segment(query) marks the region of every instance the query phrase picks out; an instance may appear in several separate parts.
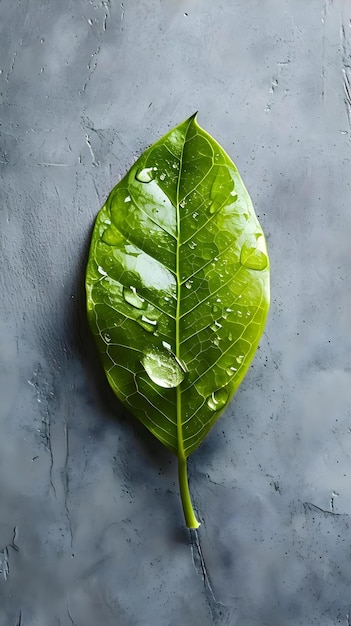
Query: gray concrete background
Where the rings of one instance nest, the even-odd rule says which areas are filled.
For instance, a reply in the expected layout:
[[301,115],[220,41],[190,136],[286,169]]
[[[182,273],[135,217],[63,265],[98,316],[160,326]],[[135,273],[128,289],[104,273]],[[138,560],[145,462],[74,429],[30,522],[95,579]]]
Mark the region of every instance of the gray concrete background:
[[[0,0],[0,168],[1,271],[0,278],[0,626],[198,626],[351,625],[351,421],[350,170],[351,148],[351,4],[345,0],[123,0]],[[251,194],[268,239],[272,266],[272,307],[264,338],[248,375],[235,398],[190,462],[191,491],[202,523],[197,537],[184,529],[178,494],[175,460],[121,408],[106,385],[85,322],[83,276],[93,220],[108,193],[147,146],[198,109],[200,124],[215,136],[236,162]]]

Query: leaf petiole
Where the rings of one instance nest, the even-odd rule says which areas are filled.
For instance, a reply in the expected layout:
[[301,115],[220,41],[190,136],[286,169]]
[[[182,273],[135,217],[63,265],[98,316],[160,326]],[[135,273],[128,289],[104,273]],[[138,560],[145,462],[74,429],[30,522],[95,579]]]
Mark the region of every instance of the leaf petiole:
[[182,455],[183,456],[178,455],[178,471],[180,491],[184,515],[186,524],[188,528],[194,529],[198,528],[200,524],[196,518],[193,507],[189,490],[188,482],[187,469],[187,464],[186,457]]

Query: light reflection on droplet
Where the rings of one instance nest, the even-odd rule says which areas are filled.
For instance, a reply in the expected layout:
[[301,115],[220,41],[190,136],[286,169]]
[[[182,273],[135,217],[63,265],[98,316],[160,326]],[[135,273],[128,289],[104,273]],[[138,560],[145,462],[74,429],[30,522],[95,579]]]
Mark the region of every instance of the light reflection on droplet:
[[156,174],[157,168],[153,167],[145,167],[147,168],[142,168],[137,170],[135,177],[139,182],[148,183],[154,180]]
[[143,298],[138,294],[136,289],[133,285],[128,288],[124,287],[123,290],[123,297],[126,302],[134,307],[138,309],[146,309],[147,305],[147,304]]
[[213,392],[207,399],[207,404],[210,409],[214,411],[217,411],[223,408],[227,402],[229,393],[226,387],[223,387]]

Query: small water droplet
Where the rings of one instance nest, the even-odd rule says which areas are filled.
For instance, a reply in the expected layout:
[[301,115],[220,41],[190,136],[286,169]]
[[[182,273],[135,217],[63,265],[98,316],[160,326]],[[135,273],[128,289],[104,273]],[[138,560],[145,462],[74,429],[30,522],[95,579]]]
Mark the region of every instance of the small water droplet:
[[173,388],[179,386],[184,379],[185,375],[184,372],[175,359],[173,355],[156,349],[154,349],[145,353],[141,362],[144,367],[146,372],[152,381],[159,386],[165,388]]
[[212,311],[213,313],[217,313],[219,311],[219,307],[217,305],[213,305],[212,307]]
[[184,200],[181,202],[180,202],[179,206],[182,208],[184,208],[186,204],[186,201]]
[[163,341],[162,342],[163,347],[164,347],[169,351],[171,351],[172,350],[171,345],[172,344],[167,343],[169,342]]
[[213,392],[207,399],[207,404],[210,409],[214,411],[218,411],[224,407],[228,399],[228,391],[226,387],[223,387]]
[[127,196],[124,201],[126,203],[130,202],[131,201],[131,197],[129,196]]
[[145,167],[147,168],[142,168],[138,169],[135,175],[135,177],[139,182],[148,183],[154,180],[157,168],[153,167]]
[[231,367],[227,369],[226,372],[228,376],[233,376],[237,370],[237,368],[233,367]]
[[244,356],[245,355],[238,355],[240,356],[236,357],[236,360],[238,364],[241,364],[243,362]]
[[220,342],[220,337],[217,335],[213,340],[213,344],[217,347],[219,346]]
[[251,312],[249,311],[246,312],[246,317],[250,317],[251,316]]
[[107,333],[106,332],[103,336],[103,337],[105,341],[105,342],[110,343],[111,341],[111,336]]
[[138,324],[148,332],[152,332],[153,333],[156,331],[158,323],[156,319],[151,319],[148,317],[144,315],[143,314],[140,318],[136,320]]
[[238,317],[242,317],[242,311],[241,310],[237,310],[237,313]]
[[166,174],[165,173],[161,173],[159,177],[160,180],[163,181],[165,180],[166,176]]
[[97,269],[99,273],[103,276],[107,276],[107,272],[99,265]]
[[185,286],[187,289],[191,289],[193,282],[192,280],[188,280],[187,282],[186,280]]
[[178,169],[179,166],[177,162],[173,162],[172,166],[174,169]]
[[193,219],[197,219],[199,215],[200,214],[196,211],[192,213],[192,215]]
[[231,332],[229,332],[228,336],[228,340],[231,341],[233,340],[233,336]]
[[192,241],[191,240],[188,244],[189,248],[193,250],[197,247],[197,246],[196,242]]
[[267,267],[268,263],[268,257],[265,239],[263,235],[257,233],[256,238],[256,242],[251,242],[249,241],[244,243],[241,250],[240,261],[241,265],[250,269],[257,270],[263,270]]
[[227,319],[229,314],[233,311],[232,310],[231,308],[227,308],[223,311],[223,315],[222,313],[224,319]]
[[210,326],[211,330],[212,330],[216,332],[221,328],[222,328],[222,325],[217,321],[216,321]]
[[138,309],[146,309],[147,305],[147,304],[143,298],[138,294],[136,288],[132,286],[128,288],[124,287],[123,290],[123,296],[125,301],[129,304]]

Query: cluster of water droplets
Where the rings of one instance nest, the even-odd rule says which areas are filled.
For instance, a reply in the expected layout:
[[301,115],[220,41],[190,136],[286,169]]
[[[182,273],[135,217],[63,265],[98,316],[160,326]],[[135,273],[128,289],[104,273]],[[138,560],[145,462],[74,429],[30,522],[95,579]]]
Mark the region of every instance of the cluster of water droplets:
[[[175,355],[170,344],[162,340],[162,348],[154,347],[145,351],[141,362],[149,378],[157,385],[164,388],[175,388],[183,382],[187,372],[185,365]],[[268,266],[268,258],[265,240],[262,233],[257,233],[242,245],[240,256],[240,265],[253,270],[262,271]],[[147,302],[137,292],[136,287],[123,288],[123,296],[126,303],[138,310],[141,314],[135,321],[147,331],[156,334],[158,323],[157,315],[149,312]],[[228,401],[229,393],[228,386],[223,386],[211,393],[206,400],[208,408],[212,411],[220,411]],[[144,167],[138,169],[135,175],[136,180],[142,183],[149,183],[156,179],[158,167]],[[212,215],[221,209],[223,202],[223,197],[210,198],[203,207]],[[219,347],[221,339],[219,333],[222,328],[221,317],[216,318],[209,327],[214,334],[213,344]],[[244,360],[244,355],[238,355],[235,359],[235,363],[226,369],[226,375],[231,378],[236,375]],[[222,310],[219,297],[212,308],[212,313],[217,314],[220,310],[224,321],[233,311],[229,308]],[[193,239],[188,242],[189,250],[194,250],[198,244]],[[193,288],[193,281],[189,279],[185,283],[185,288],[189,290]],[[195,225],[198,219],[199,212],[193,211],[192,216]],[[233,190],[231,194],[233,203],[237,200],[237,195]],[[166,174],[162,173],[157,176],[160,181],[165,180]],[[243,312],[239,308],[236,312],[238,317],[243,317]],[[229,341],[233,341],[233,336],[230,330],[227,337]],[[111,339],[109,335],[105,333],[105,340],[107,344]],[[182,201],[179,206],[184,209],[186,201]],[[110,239],[115,238],[115,232],[110,232]],[[251,312],[247,311],[244,317],[250,318]],[[178,168],[178,163],[173,163],[173,169]],[[130,196],[126,196],[125,202],[130,202]],[[217,262],[219,258],[213,257],[213,263]]]

